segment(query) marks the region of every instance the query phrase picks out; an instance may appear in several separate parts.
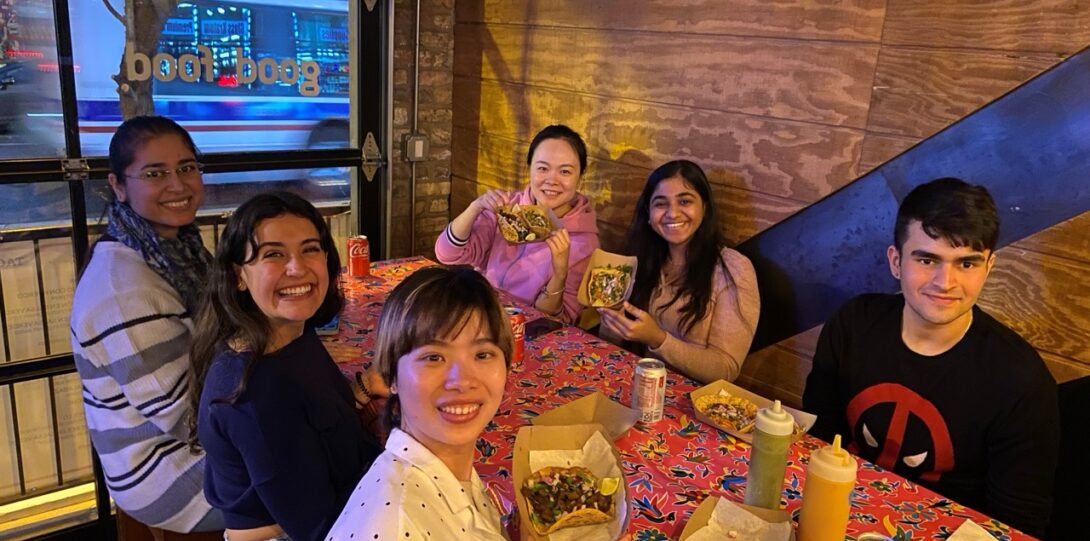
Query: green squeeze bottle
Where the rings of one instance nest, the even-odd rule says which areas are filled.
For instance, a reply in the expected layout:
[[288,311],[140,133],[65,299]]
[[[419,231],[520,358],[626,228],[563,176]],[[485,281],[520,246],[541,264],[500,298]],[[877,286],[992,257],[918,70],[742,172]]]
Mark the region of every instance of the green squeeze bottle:
[[772,407],[760,409],[757,414],[746,486],[745,504],[775,510],[779,508],[785,472],[787,456],[794,427],[794,418],[782,408],[780,401],[776,400]]

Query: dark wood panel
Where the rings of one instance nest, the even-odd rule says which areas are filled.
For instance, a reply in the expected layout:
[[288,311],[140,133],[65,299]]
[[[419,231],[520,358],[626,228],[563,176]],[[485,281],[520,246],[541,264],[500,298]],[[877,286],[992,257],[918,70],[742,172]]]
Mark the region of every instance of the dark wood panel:
[[896,136],[867,132],[865,136],[858,170],[860,174],[864,174],[897,156],[917,143],[921,138]]
[[1038,55],[1013,55],[996,52],[972,52],[935,49],[918,49],[883,47],[878,62],[868,131],[915,137],[927,136],[958,120],[1050,67],[1060,60],[1054,56]]
[[452,219],[465,210],[468,206],[478,195],[479,186],[483,186],[475,182],[456,175],[452,175],[451,182],[450,207],[450,218]]
[[627,225],[622,226],[599,220],[598,222],[600,242],[602,249],[616,253],[621,253],[624,247],[624,240],[628,227]]
[[1043,360],[1057,383],[1062,383],[1090,375],[1090,365],[1064,357],[1043,351],[1039,351]]
[[634,8],[633,2],[618,0],[583,0],[576,5],[566,2],[544,2],[533,0],[478,0],[455,2],[456,21],[607,29],[644,30],[677,33],[723,34],[814,39],[877,41],[881,38],[885,2],[881,0],[856,0],[848,2],[814,2],[810,0],[792,0],[773,2],[762,0],[695,0],[680,4],[675,0],[643,0]]
[[1008,247],[997,252],[998,259],[980,298],[980,306],[1017,332],[1038,349],[1090,365],[1090,284],[1085,280],[1090,274],[1090,265],[1056,257]]
[[776,345],[772,345],[749,355],[736,382],[739,385],[769,399],[778,399],[789,406],[801,408],[802,398],[806,378],[810,370],[812,357],[805,357],[792,350]]
[[622,97],[639,100],[860,128],[865,126],[878,45],[638,32],[602,31],[555,28],[487,26],[460,24],[454,29],[460,41],[476,42],[455,48],[455,75],[573,90],[590,94]]
[[[519,157],[525,152],[526,144],[501,137],[475,133],[462,128],[455,128],[454,141],[458,151],[454,153],[452,167],[453,174],[464,179],[475,179],[479,183],[506,189],[521,189],[526,183],[526,167]],[[612,161],[592,158],[588,165],[588,171],[581,181],[580,191],[595,201],[599,219],[626,228],[630,225],[633,207],[651,169]],[[806,204],[760,193],[714,184],[714,195],[721,217],[721,224],[729,241],[735,245],[771,226],[802,208]],[[467,190],[464,184],[455,184],[452,188],[452,199],[455,191]],[[467,148],[476,141],[476,148]],[[458,198],[467,197],[459,193]],[[619,239],[608,239],[615,243]]]
[[821,328],[818,327],[752,353],[747,357],[738,380],[739,385],[772,399],[779,399],[790,406],[801,407],[801,399]]
[[856,165],[863,147],[863,131],[851,128],[835,128],[791,121],[768,120],[737,114],[660,105],[503,83],[457,78],[455,82],[456,108],[479,109],[478,116],[455,113],[455,125],[527,142],[541,126],[554,122],[564,122],[583,134],[593,157],[649,168],[677,158],[692,159],[703,167],[713,182],[805,202],[815,201],[857,177]]
[[1090,262],[1090,212],[1087,212],[1012,244],[1015,247],[1087,262]]
[[976,49],[998,49],[1014,51],[1036,51],[1057,54],[1070,54],[1090,44],[1090,7],[1082,0],[995,0],[967,2],[952,2],[948,0],[888,0],[887,5],[884,30],[882,40],[884,44],[921,45],[940,47],[960,47]]

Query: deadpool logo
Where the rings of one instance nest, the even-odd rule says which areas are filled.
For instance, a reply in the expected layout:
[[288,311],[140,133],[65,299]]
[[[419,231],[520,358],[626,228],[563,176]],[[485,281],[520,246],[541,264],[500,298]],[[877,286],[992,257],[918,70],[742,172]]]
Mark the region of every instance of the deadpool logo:
[[882,383],[864,389],[848,403],[847,416],[855,436],[852,451],[866,457],[878,456],[873,462],[888,470],[929,481],[937,481],[943,473],[954,468],[954,453],[950,435],[944,418],[932,403],[905,386],[893,383]]

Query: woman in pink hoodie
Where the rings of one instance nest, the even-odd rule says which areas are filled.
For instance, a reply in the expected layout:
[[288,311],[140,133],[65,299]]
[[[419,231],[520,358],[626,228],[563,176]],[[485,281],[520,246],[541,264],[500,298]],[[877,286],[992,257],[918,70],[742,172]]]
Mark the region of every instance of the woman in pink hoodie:
[[[587,162],[585,144],[579,134],[564,125],[552,125],[541,130],[532,141],[527,157],[530,174],[529,186],[519,192],[491,190],[476,199],[450,223],[435,245],[436,256],[443,264],[463,264],[475,266],[495,286],[546,313],[570,323],[577,318],[582,308],[577,298],[577,291],[591,254],[600,245],[592,201],[576,191]],[[542,242],[510,244],[498,232],[495,209],[512,204],[538,204],[552,209],[563,226]]]

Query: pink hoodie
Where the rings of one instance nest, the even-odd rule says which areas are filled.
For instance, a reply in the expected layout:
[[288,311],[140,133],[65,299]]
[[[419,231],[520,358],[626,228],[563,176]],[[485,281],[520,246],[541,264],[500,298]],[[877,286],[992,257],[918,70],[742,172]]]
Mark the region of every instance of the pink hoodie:
[[[516,245],[508,243],[498,232],[496,216],[492,211],[484,211],[476,218],[468,240],[462,243],[451,236],[449,226],[438,238],[435,245],[436,256],[441,263],[471,265],[484,274],[494,286],[529,304],[533,304],[541,290],[552,276],[551,255],[546,242],[534,242]],[[577,299],[577,292],[591,254],[599,245],[595,211],[589,199],[576,193],[572,209],[559,220],[570,235],[569,268],[563,292],[563,309],[558,317],[569,323],[575,321],[583,307]],[[521,192],[512,194],[512,204],[534,204],[528,187]]]

